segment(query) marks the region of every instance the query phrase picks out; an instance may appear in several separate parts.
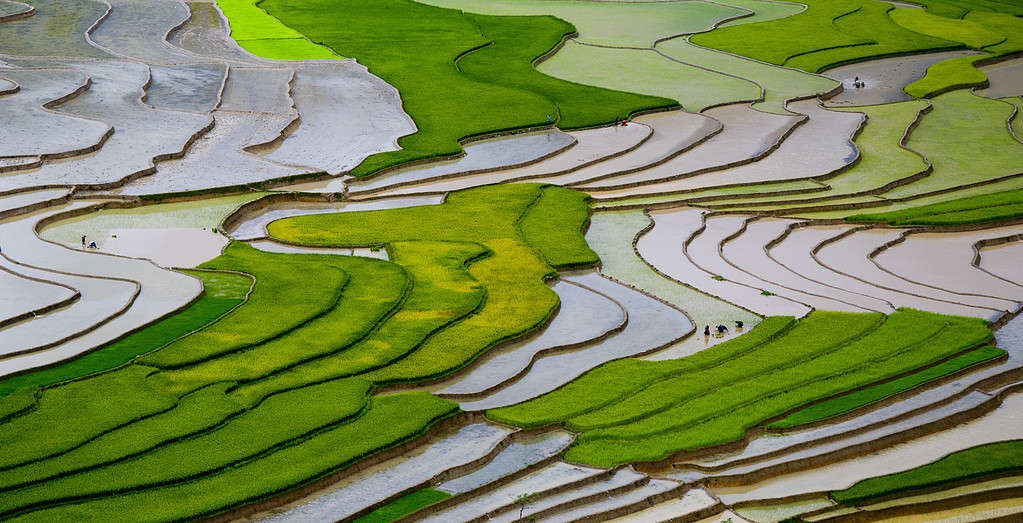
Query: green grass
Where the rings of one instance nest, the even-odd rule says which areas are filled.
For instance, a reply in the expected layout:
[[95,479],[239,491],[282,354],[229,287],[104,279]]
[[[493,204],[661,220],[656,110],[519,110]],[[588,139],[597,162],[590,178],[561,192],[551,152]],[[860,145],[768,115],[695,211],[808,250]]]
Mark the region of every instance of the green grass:
[[871,0],[813,0],[805,2],[809,8],[802,13],[786,18],[757,23],[725,27],[695,36],[691,39],[696,44],[726,51],[778,65],[784,65],[812,72],[817,72],[839,65],[887,55],[962,47],[960,43],[948,39],[936,38],[911,31],[896,24],[888,15],[888,11],[894,9],[891,5]]
[[553,102],[558,114],[552,114],[552,118],[559,116],[557,123],[560,128],[578,128],[621,119],[639,110],[650,108],[652,104],[668,107],[676,104],[673,100],[666,98],[657,100],[649,96],[617,91],[575,83],[543,74],[532,66],[532,62],[549,51],[552,43],[575,31],[571,24],[550,16],[510,17],[467,15],[493,43],[487,47],[462,57],[457,63],[459,70],[478,81],[511,87],[539,94]]
[[450,193],[443,204],[388,210],[303,216],[275,221],[267,226],[272,236],[289,241],[319,245],[363,245],[418,240],[483,243],[499,239],[517,239],[561,266],[592,264],[595,256],[586,246],[580,231],[588,218],[587,198],[580,193],[557,187],[534,184],[510,184],[475,188]]
[[[373,155],[351,172],[360,177],[407,161],[461,153],[460,139],[501,130],[545,125],[547,115],[561,114],[563,120],[583,126],[598,125],[640,109],[674,105],[671,100],[600,91],[546,78],[532,70],[530,61],[557,45],[568,27],[546,18],[505,20],[486,17],[469,17],[460,11],[429,6],[406,0],[381,0],[376,2],[315,0],[299,3],[277,0],[265,0],[259,5],[293,29],[345,56],[353,57],[401,92],[404,109],[416,123],[419,132],[399,139],[402,150]],[[470,73],[461,73],[453,64],[462,55]],[[596,94],[599,102],[613,104],[597,109],[587,100]],[[554,99],[568,103],[560,110]],[[335,19],[344,23],[323,23],[324,19]]]
[[672,452],[697,450],[740,440],[748,429],[803,405],[919,367],[986,342],[992,336],[983,321],[973,319],[945,316],[901,309],[875,330],[855,341],[821,351],[766,374],[745,375],[738,379],[714,382],[717,387],[700,395],[691,395],[686,400],[656,414],[630,423],[583,433],[566,453],[566,459],[597,464],[660,460]]
[[[40,459],[76,447],[103,433],[143,417],[166,411],[176,406],[176,400],[159,394],[144,384],[144,376],[153,369],[137,366],[130,366],[120,371],[104,374],[85,380],[72,382],[48,389],[39,397],[37,405],[30,415],[16,417],[0,426],[0,444],[5,449],[0,458],[0,469]],[[24,400],[9,395],[3,402],[17,401],[20,406]]]
[[1002,357],[1006,352],[1000,349],[988,346],[971,351],[934,366],[898,379],[850,393],[803,409],[769,425],[770,429],[783,429],[823,420],[846,413],[913,388],[958,372],[978,364]]
[[[593,263],[593,253],[583,247],[580,229],[586,218],[586,206],[540,204],[550,196],[555,202],[582,198],[564,189],[534,184],[514,184],[483,187],[451,193],[441,205],[356,213],[303,216],[272,222],[267,228],[271,235],[289,241],[321,245],[361,245],[423,240],[479,244],[490,251],[490,255],[479,259],[469,266],[469,273],[487,292],[485,304],[476,314],[432,336],[408,356],[364,376],[379,383],[411,381],[443,375],[467,364],[491,346],[533,330],[546,321],[558,304],[557,297],[543,281],[555,273],[542,256],[568,266]],[[546,212],[529,219],[534,205],[542,205]],[[548,231],[566,231],[553,236],[542,234]]]
[[[981,182],[1019,173],[1019,161],[1023,156],[1023,145],[1012,138],[1006,127],[1006,121],[1012,113],[1012,107],[1003,102],[972,95],[966,91],[953,91],[932,99],[934,108],[922,121],[910,137],[908,147],[926,156],[933,163],[934,171],[927,177],[884,193],[885,198],[911,197],[924,193],[953,188],[964,184]],[[948,143],[956,143],[957,147],[949,147]]]
[[257,0],[223,0],[216,3],[230,23],[232,38],[243,48],[255,55],[278,60],[332,60],[341,58],[328,49],[310,42],[303,35],[288,27],[256,5]]
[[535,247],[546,262],[553,267],[558,268],[593,265],[600,261],[597,255],[587,244],[580,231],[588,225],[589,197],[583,193],[552,186],[542,192],[539,200],[528,209],[519,224],[520,230],[527,243]]
[[[752,100],[759,97],[760,89],[753,82],[673,61],[651,50],[641,49],[624,49],[590,46],[570,41],[555,55],[538,66],[539,71],[558,78],[606,88],[640,93],[678,100],[687,111],[698,112],[710,106],[741,100]],[[677,78],[685,78],[685,82],[679,82]]]
[[871,214],[867,213],[850,216],[846,220],[854,222],[880,222],[895,225],[963,225],[989,222],[1023,216],[1023,189],[969,197],[933,204],[882,213]]
[[540,186],[533,184],[512,184],[497,186],[489,186],[449,193],[443,204],[373,211],[301,216],[273,221],[267,227],[268,233],[275,238],[304,244],[333,246],[366,245],[403,241],[423,240],[457,242],[480,242],[498,238],[518,238],[516,223],[525,210],[540,197]]
[[[8,490],[0,499],[0,516],[9,515],[25,508],[58,503],[63,500],[109,494],[201,477],[238,464],[284,445],[302,443],[301,438],[357,417],[365,409],[370,382],[353,379],[329,382],[272,396],[257,406],[204,433],[199,437],[182,439],[168,443],[133,459],[115,462],[98,469],[84,470],[30,486]],[[131,442],[140,430],[124,430],[118,435],[122,445],[143,444],[165,440],[166,436],[158,431],[142,432],[151,439]],[[121,456],[120,449],[114,449],[107,457]],[[178,423],[190,423],[188,419],[178,419]]]
[[569,429],[582,432],[564,456],[569,460],[597,466],[608,466],[637,461],[656,461],[675,451],[705,448],[741,439],[748,429],[804,405],[928,365],[988,341],[992,335],[981,320],[902,309],[890,316],[816,311],[790,328],[791,318],[770,318],[749,334],[680,360],[648,363],[648,370],[628,360],[604,365],[556,391],[518,405],[487,411],[487,415],[495,420],[524,427],[536,427],[562,421]]
[[[0,438],[11,450],[7,464],[0,462],[0,516],[74,514],[82,507],[96,507],[95,517],[109,516],[119,503],[137,503],[185,518],[196,517],[291,489],[372,453],[420,434],[433,421],[457,411],[457,406],[423,392],[370,399],[373,388],[397,381],[416,381],[460,368],[497,343],[517,337],[543,324],[559,302],[544,280],[556,272],[546,261],[572,266],[595,261],[580,232],[588,217],[585,195],[557,187],[527,184],[494,186],[452,193],[443,205],[374,212],[331,214],[303,224],[305,216],[272,223],[270,228],[298,235],[313,243],[385,245],[391,261],[345,256],[267,253],[236,242],[206,267],[252,274],[257,279],[248,301],[208,327],[143,357],[155,365],[136,364],[41,391],[29,387],[0,404],[0,412],[25,413],[0,424]],[[57,425],[70,429],[54,437],[48,433]],[[329,460],[319,442],[330,440]]]
[[[457,405],[424,392],[408,392],[373,398],[365,413],[351,422],[338,425],[317,433],[297,444],[281,448],[272,453],[261,455],[216,474],[139,491],[71,504],[59,505],[26,514],[15,521],[91,521],[108,520],[112,515],[134,514],[152,521],[199,519],[239,505],[264,499],[274,494],[287,491],[353,463],[366,456],[404,442],[421,434],[433,423],[457,411]],[[56,496],[64,495],[59,491],[53,491]]]
[[[332,309],[300,326],[261,344],[185,367],[168,370],[153,377],[150,382],[159,389],[177,396],[220,380],[231,379],[244,383],[344,349],[367,335],[379,321],[398,307],[410,282],[406,272],[400,265],[371,258],[327,255],[319,258],[323,265],[341,268],[349,277],[340,299]],[[306,287],[315,287],[316,281],[311,278],[305,282]],[[265,263],[272,263],[272,256]]]
[[962,44],[954,40],[929,36],[907,30],[894,22],[888,14],[897,9],[885,3],[867,0],[861,3],[861,7],[857,11],[835,19],[832,25],[838,30],[847,34],[854,34],[870,41],[868,45],[848,46],[820,49],[814,52],[793,57],[786,61],[785,65],[802,69],[820,71],[836,65],[861,61],[868,58],[959,48]]
[[[933,65],[928,69],[924,77],[904,87],[906,93],[919,98],[930,98],[954,89],[983,86],[987,84],[987,76],[975,67],[976,62],[1023,51],[1023,20],[1013,15],[983,11],[974,11],[967,14],[964,20],[937,19],[944,21],[943,25],[957,24],[961,35],[956,37],[963,40],[970,39],[975,45],[970,46],[992,53],[984,55],[961,57],[943,61]],[[918,17],[927,17],[926,13],[921,13]],[[1003,39],[995,42],[995,36]]]
[[256,345],[283,334],[331,310],[341,297],[349,276],[339,267],[344,263],[330,255],[307,255],[299,256],[264,252],[240,242],[233,242],[225,250],[223,255],[200,266],[200,268],[232,270],[253,275],[257,279],[248,301],[222,320],[195,334],[182,339],[154,353],[139,359],[142,364],[163,368],[181,367]]
[[220,383],[183,397],[175,408],[100,436],[68,452],[25,465],[0,471],[0,490],[6,490],[109,463],[122,457],[143,453],[161,444],[207,430],[242,410],[242,406],[230,400],[224,393],[230,383]]
[[487,290],[485,305],[472,316],[432,336],[410,355],[386,367],[366,374],[366,378],[379,383],[408,382],[444,375],[464,366],[488,349],[502,342],[522,335],[539,327],[552,315],[559,302],[556,295],[543,281],[554,274],[550,268],[538,258],[533,250],[513,239],[494,239],[482,243],[494,254],[471,265],[468,272]]
[[1023,440],[1012,440],[983,445],[953,453],[935,462],[905,471],[860,481],[848,489],[830,492],[830,497],[840,503],[847,504],[878,497],[911,492],[915,490],[966,480],[1023,468]]
[[436,489],[426,488],[399,498],[384,506],[377,509],[372,512],[354,520],[357,523],[389,523],[449,497],[452,495]]
[[390,259],[407,270],[414,284],[400,310],[385,320],[369,335],[352,346],[317,359],[310,360],[239,387],[231,393],[247,404],[272,392],[290,389],[308,383],[354,375],[384,366],[416,349],[428,336],[479,308],[482,304],[486,294],[483,287],[470,275],[466,267],[471,261],[487,252],[481,245],[467,243],[415,241],[389,244]]
[[987,76],[974,66],[975,62],[990,58],[990,55],[979,55],[953,58],[939,62],[928,68],[924,77],[908,85],[904,89],[907,94],[919,98],[930,98],[951,90],[982,86],[987,83]]
[[911,31],[936,37],[960,42],[971,48],[978,49],[1002,43],[1006,37],[979,24],[966,20],[949,18],[938,16],[924,10],[914,9],[894,9],[889,14],[892,20],[899,25]]
[[625,398],[659,381],[690,371],[713,367],[738,356],[778,336],[794,325],[793,317],[768,317],[748,333],[685,358],[655,362],[631,358],[613,361],[593,369],[562,387],[539,397],[516,405],[488,410],[485,415],[497,421],[516,426],[534,428],[577,417]]
[[1021,6],[1011,0],[920,0],[915,2],[926,7],[927,11],[936,15],[952,18],[961,18],[967,13],[976,9],[1018,15],[1023,15],[1023,6]]
[[775,381],[773,376],[784,371],[794,363],[826,353],[873,331],[883,316],[879,314],[854,314],[822,313],[818,311],[799,322],[782,336],[752,348],[718,365],[696,368],[667,380],[659,381],[613,404],[571,419],[566,423],[572,428],[585,431],[580,437],[594,438],[640,434],[652,429],[656,430],[665,421],[658,415],[690,398],[702,396],[720,401],[717,391],[728,391],[734,387],[733,382],[755,376],[768,381]]
[[5,379],[0,382],[0,396],[10,394],[21,388],[45,386],[110,369],[128,362],[136,356],[150,352],[209,324],[241,303],[252,284],[252,279],[244,275],[201,271],[182,271],[197,277],[203,281],[205,293],[198,301],[184,310],[110,344],[82,356],[53,367]]
[[5,422],[17,416],[23,415],[28,413],[36,407],[38,387],[22,387],[7,395],[0,399],[0,422]]

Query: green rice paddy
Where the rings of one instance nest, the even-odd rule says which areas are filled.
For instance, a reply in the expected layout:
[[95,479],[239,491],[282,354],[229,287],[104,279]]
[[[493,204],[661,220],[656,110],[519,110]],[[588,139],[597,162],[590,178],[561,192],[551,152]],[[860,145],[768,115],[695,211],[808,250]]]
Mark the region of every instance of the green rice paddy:
[[208,325],[243,302],[253,282],[247,275],[221,272],[193,271],[182,271],[202,279],[205,293],[199,300],[187,308],[141,330],[80,357],[51,368],[0,380],[0,396],[31,386],[45,386],[106,370],[127,363],[136,357],[158,349],[176,340]]
[[[290,27],[345,56],[352,56],[401,92],[404,108],[416,123],[419,132],[399,139],[402,150],[372,156],[351,172],[360,177],[407,161],[461,153],[461,139],[496,131],[546,125],[548,116],[560,113],[562,119],[582,127],[608,123],[641,110],[674,106],[673,100],[622,93],[608,93],[543,77],[529,66],[533,60],[559,44],[571,27],[548,19],[488,19],[405,0],[388,0],[370,3],[349,0],[331,2],[315,0],[299,4],[277,0],[264,0],[259,6]],[[604,108],[584,107],[581,114],[570,110],[582,107],[577,101],[561,108],[556,101],[585,100],[598,94]],[[519,49],[504,41],[513,35],[531,45]],[[469,74],[451,66],[461,57],[468,59]],[[345,24],[322,24],[323,17],[343,19]],[[494,36],[487,35],[486,27],[491,26]],[[409,48],[421,49],[419,53],[408,53]]]
[[582,433],[564,455],[570,460],[603,467],[638,461],[658,461],[675,452],[697,450],[742,439],[748,429],[803,405],[934,363],[987,342],[991,336],[983,321],[903,309],[890,316],[816,311],[793,326],[790,318],[767,319],[749,334],[676,361],[642,363],[658,370],[639,372],[626,366],[638,364],[617,362],[600,367],[559,390],[518,405],[488,411],[488,416],[509,424],[531,427],[560,422]]
[[955,482],[981,478],[985,476],[1020,469],[1023,465],[1022,440],[1011,440],[978,446],[953,453],[935,462],[902,472],[864,480],[847,489],[831,492],[829,497],[841,503],[852,503],[877,497],[909,492],[916,490]]

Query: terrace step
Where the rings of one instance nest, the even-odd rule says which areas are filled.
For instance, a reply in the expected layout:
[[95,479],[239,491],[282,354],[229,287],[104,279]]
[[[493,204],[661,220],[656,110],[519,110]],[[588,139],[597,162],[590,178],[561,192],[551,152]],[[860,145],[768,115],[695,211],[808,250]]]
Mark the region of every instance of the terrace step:
[[286,115],[296,115],[290,93],[290,83],[296,74],[289,68],[230,67],[224,87],[221,103],[217,109],[228,111],[248,111]]
[[427,522],[437,522],[485,520],[497,513],[515,509],[516,499],[522,494],[537,493],[540,498],[595,481],[609,475],[609,471],[557,462],[503,485],[498,488],[477,496],[470,497],[459,503],[428,514],[416,520]]
[[269,61],[255,56],[242,49],[230,36],[227,21],[215,3],[197,2],[186,2],[190,14],[189,19],[171,31],[166,38],[168,44],[176,47],[191,55],[219,59],[224,61],[244,63],[268,63]]
[[[586,148],[582,154],[592,154],[588,143],[594,131],[581,137],[587,140],[581,143],[576,136],[552,128],[528,133],[505,135],[469,143],[464,146],[465,154],[457,159],[439,161],[393,170],[367,179],[351,180],[348,184],[349,192],[353,197],[382,193],[393,195],[414,192],[436,192],[445,190],[453,178],[497,171],[503,173],[508,169],[525,165],[531,166],[551,161],[563,155],[576,155],[575,148],[581,144]],[[475,176],[471,176],[469,185],[477,185]],[[462,186],[466,180],[459,180],[452,186]],[[601,135],[609,134],[607,130],[601,130]],[[413,184],[415,190],[405,190]]]
[[551,515],[542,520],[551,523],[564,523],[584,521],[604,521],[643,510],[657,504],[662,500],[677,496],[685,487],[681,484],[671,480],[653,479],[644,485],[629,491],[604,499],[594,500],[587,504]]
[[490,350],[474,363],[474,368],[467,373],[431,386],[431,390],[440,395],[469,395],[482,394],[528,373],[533,366],[547,364],[546,355],[554,351],[564,351],[583,347],[594,339],[603,338],[622,329],[627,321],[627,310],[611,299],[586,287],[560,279],[551,288],[560,297],[560,307],[553,319],[543,330],[535,335]]
[[913,307],[934,312],[970,316],[993,320],[1002,315],[1004,311],[998,308],[1004,301],[961,295],[909,282],[882,270],[870,260],[869,254],[879,247],[898,238],[904,231],[895,229],[867,229],[856,231],[843,237],[836,237],[816,249],[815,256],[824,267],[877,288],[896,291],[908,297],[918,297]]
[[[931,65],[951,58],[979,54],[974,50],[917,54],[875,59],[828,69],[824,74],[841,82],[846,89],[826,101],[827,106],[856,106],[892,103],[914,99],[903,90],[906,86],[923,77]],[[865,86],[857,88],[852,84],[857,77]]]
[[572,442],[575,436],[563,431],[551,431],[533,435],[522,435],[510,440],[510,444],[482,466],[474,470],[436,484],[437,489],[453,494],[488,491],[536,467],[541,467],[550,462],[566,447]]
[[[692,34],[686,36],[659,41],[654,45],[657,51],[679,61],[747,79],[756,83],[762,90],[763,101],[753,103],[755,109],[782,114],[786,114],[785,106],[788,101],[798,98],[831,94],[837,86],[837,82],[825,76],[805,72],[797,69],[782,67],[709,48],[704,47],[691,43]],[[745,5],[746,8],[763,13],[759,6]]]
[[1020,80],[1023,76],[1023,59],[1017,58],[985,66],[979,68],[987,77],[989,85],[987,88],[975,90],[974,94],[990,98],[1002,98],[1023,95],[1023,89],[1020,89]]
[[[21,322],[69,305],[81,297],[80,292],[71,287],[56,283],[50,280],[44,280],[26,276],[0,264],[0,288],[5,289],[0,295],[0,329],[4,329]],[[0,330],[0,337],[4,336]]]
[[793,456],[791,466],[780,475],[762,479],[749,476],[753,480],[713,489],[719,498],[728,505],[770,499],[774,499],[847,488],[860,480],[909,469],[935,461],[952,452],[992,442],[1017,439],[1023,434],[1023,420],[1019,415],[1023,394],[1007,394],[1000,406],[979,418],[951,427],[949,422],[942,423],[936,432],[914,438],[904,437],[901,444],[893,445],[891,441],[877,441],[871,446],[862,447],[845,456],[845,460],[825,463],[805,462],[805,457]]
[[947,420],[958,420],[975,416],[1000,402],[984,384],[990,382],[999,383],[998,376],[1010,375],[1023,366],[1023,318],[1017,317],[995,332],[997,344],[1008,352],[1008,359],[995,364],[983,366],[968,373],[901,396],[896,401],[887,403],[854,417],[844,416],[826,425],[753,439],[741,451],[692,460],[674,465],[681,470],[692,469],[694,472],[680,472],[673,477],[690,480],[700,477],[716,477],[718,482],[733,483],[728,477],[761,479],[812,466],[818,462],[828,463],[856,451],[857,446],[870,445],[878,440],[895,437],[899,434],[915,434],[937,430],[948,424]]
[[5,69],[2,74],[4,78],[19,85],[20,89],[17,93],[0,98],[0,111],[7,116],[0,132],[0,157],[39,156],[45,159],[65,158],[80,155],[99,149],[112,131],[110,125],[94,119],[65,114],[54,109],[62,104],[80,97],[90,89],[90,77],[78,71],[70,69]]
[[203,64],[164,65],[150,65],[151,80],[145,90],[145,103],[151,107],[205,114],[210,112],[219,105],[224,84],[226,80],[227,68],[224,64]]
[[1018,261],[1023,258],[1023,243],[1017,240],[994,246],[980,247],[977,252],[979,257],[978,266],[986,272],[1006,281],[1011,282],[1018,286],[1023,286],[1023,266]]
[[708,517],[720,511],[722,506],[719,501],[702,489],[689,489],[679,498],[662,502],[648,509],[643,510],[612,520],[617,523],[661,523],[681,521],[694,521]]
[[872,260],[884,270],[889,271],[912,283],[936,288],[958,294],[978,298],[975,303],[1001,307],[1004,311],[1013,312],[1019,309],[1023,294],[1023,286],[1011,284],[978,269],[973,264],[975,255],[974,245],[988,239],[1023,234],[1023,226],[1016,225],[958,233],[907,233],[902,236],[903,242],[892,245],[884,250],[871,253]]
[[514,506],[502,513],[491,517],[488,521],[495,522],[510,523],[526,519],[534,518],[542,521],[545,517],[555,515],[560,511],[568,510],[572,507],[594,501],[599,498],[609,498],[645,485],[650,480],[647,476],[626,468],[618,470],[608,479],[588,484],[569,490],[548,496],[543,496],[532,502],[524,505],[521,512]]
[[[592,164],[601,165],[608,158],[615,158],[643,148],[651,140],[654,132],[650,127],[640,124],[634,124],[626,127],[614,126],[564,133],[577,140],[574,145],[548,158],[526,166],[476,174],[469,174],[449,179],[436,179],[384,191],[378,194],[409,194],[426,192],[433,193],[450,191],[494,183],[521,181],[544,183],[551,179],[558,180],[557,176],[546,178],[563,172],[574,173],[589,169]],[[471,144],[465,147],[468,155],[468,148]]]
[[[655,226],[640,237],[636,244],[641,256],[659,271],[678,281],[684,282],[712,295],[765,315],[789,315],[801,317],[810,312],[810,308],[804,304],[779,296],[763,295],[761,289],[734,281],[730,274],[747,280],[747,275],[727,264],[720,256],[718,246],[722,240],[735,232],[741,225],[744,218],[732,216],[708,219],[703,230],[704,218],[700,210],[685,208],[650,212]],[[712,276],[721,276],[724,280],[717,280]]]
[[[83,297],[69,308],[40,318],[47,319],[49,337],[37,335],[31,338],[34,346],[40,346],[44,340],[55,341],[72,333],[76,336],[45,351],[0,361],[0,375],[5,375],[69,358],[118,338],[189,305],[202,291],[202,282],[190,276],[166,270],[144,260],[74,250],[42,240],[36,234],[38,223],[61,213],[88,208],[92,202],[78,202],[50,208],[0,223],[0,235],[4,238],[3,255],[9,260],[41,268],[36,271],[28,271],[23,264],[14,269],[22,274],[65,284],[80,291]],[[38,329],[34,321],[3,330],[3,336],[12,336],[21,329]],[[63,315],[83,305],[87,310],[81,310],[81,321],[72,325],[70,317],[65,320]],[[112,312],[98,313],[98,307],[109,307]],[[95,323],[108,319],[102,326]],[[14,349],[15,345],[3,344]]]
[[30,15],[34,12],[34,8],[30,5],[13,0],[3,0],[0,4],[0,22],[4,22],[19,19]]
[[149,78],[146,65],[130,62],[83,62],[74,65],[93,80],[89,90],[71,102],[62,106],[58,110],[69,115],[101,119],[117,130],[104,144],[103,148],[94,154],[58,162],[48,162],[33,171],[7,175],[0,178],[0,192],[41,186],[76,185],[85,188],[114,187],[129,179],[154,172],[154,162],[181,154],[193,139],[204,132],[211,121],[209,116],[152,108],[140,103],[141,88]]
[[638,124],[652,128],[652,135],[638,147],[618,156],[562,174],[556,174],[531,180],[540,183],[552,183],[560,185],[571,185],[616,176],[620,176],[633,172],[654,167],[672,159],[721,131],[723,127],[717,120],[701,114],[687,112],[679,110],[640,116],[631,121],[629,125]]
[[91,45],[87,39],[87,32],[99,22],[108,10],[108,6],[102,2],[79,3],[69,3],[58,0],[33,0],[32,5],[35,9],[31,16],[5,23],[0,26],[0,47],[6,60],[13,61],[22,57],[84,57],[104,59],[111,59],[110,55]]
[[441,203],[444,197],[440,195],[421,195],[361,201],[345,200],[337,203],[317,202],[286,201],[279,203],[268,203],[258,202],[251,205],[252,210],[244,209],[233,215],[230,224],[227,228],[231,237],[237,240],[251,240],[267,237],[266,226],[272,221],[289,217],[340,212],[350,212],[402,208],[423,205],[436,205]]
[[125,59],[141,61],[150,64],[173,64],[203,60],[197,56],[184,52],[166,43],[167,34],[187,20],[191,14],[185,4],[177,2],[139,2],[135,0],[105,0],[111,8],[109,15],[89,34],[93,45],[112,55]]
[[59,188],[56,189],[32,190],[12,193],[7,195],[0,195],[0,218],[7,218],[34,211],[50,205],[65,201],[69,198],[71,193],[70,189]]
[[544,356],[536,361],[526,374],[482,399],[460,403],[462,410],[480,410],[515,404],[538,396],[555,389],[599,365],[608,361],[648,353],[672,344],[694,330],[692,322],[680,311],[642,293],[605,278],[594,272],[562,276],[566,281],[583,286],[609,297],[621,305],[627,313],[627,323],[623,330],[593,343],[584,344],[579,350]]
[[[0,256],[0,268],[6,273],[48,282],[73,289],[79,298],[67,307],[14,323],[0,330],[0,368],[11,369],[7,372],[23,369],[17,363],[22,356],[41,351],[71,340],[124,313],[138,297],[139,289],[138,283],[122,279],[113,280],[94,278],[78,274],[56,273],[30,265],[23,265],[15,261],[19,249],[13,240],[5,238],[4,252]],[[31,295],[11,294],[18,308],[11,317],[17,317],[27,312],[18,306],[23,303],[39,308],[58,302],[63,296],[41,303],[34,303],[35,298]],[[9,291],[33,292],[37,290],[34,285],[26,288],[12,285]],[[0,225],[0,229],[6,232],[6,228]]]
[[284,165],[244,151],[252,135],[265,125],[286,125],[291,118],[287,116],[276,118],[264,114],[247,112],[218,111],[212,112],[215,124],[212,130],[196,141],[182,158],[161,162],[157,167],[155,175],[134,180],[118,190],[119,194],[131,195],[150,194],[208,189],[220,186],[238,185],[285,177],[301,173],[312,172],[315,168],[296,165]]
[[983,513],[984,509],[972,507],[981,504],[997,505],[996,500],[1007,501],[1006,506],[998,506],[997,509],[1008,509],[1005,515],[1023,511],[1023,506],[1013,502],[1011,498],[1020,498],[1023,479],[1018,475],[978,482],[923,494],[908,495],[881,502],[862,502],[853,507],[840,506],[834,509],[817,511],[802,517],[808,521],[842,521],[851,516],[863,519],[878,520],[888,516],[931,513],[936,512],[954,512],[969,519],[968,514]]
[[[416,132],[416,128],[410,117],[403,111],[400,97],[396,89],[370,73],[361,65],[353,61],[324,61],[320,62],[296,62],[294,66],[296,73],[291,92],[297,112],[302,116],[302,124],[273,150],[262,155],[269,160],[290,165],[308,165],[318,171],[336,174],[353,168],[372,154],[397,150],[397,138]],[[335,147],[339,143],[346,143],[346,148]]]
[[371,508],[386,502],[458,468],[469,466],[497,451],[513,431],[507,428],[485,423],[474,423],[459,428],[454,433],[433,442],[427,443],[401,456],[372,466],[356,473],[336,484],[295,504],[290,509],[263,520],[272,523],[299,522],[332,522],[364,513]]
[[[794,273],[773,262],[767,254],[765,245],[782,234],[795,221],[789,220],[765,218],[767,219],[747,220],[744,224],[745,229],[736,237],[723,240],[720,248],[722,260],[745,273],[747,277],[733,271],[722,275],[748,285],[758,287],[801,303],[805,303],[817,309],[851,312],[868,312],[874,310],[866,307],[858,306],[854,296],[847,300],[841,291],[807,281]],[[891,312],[888,308],[879,312]]]
[[[644,194],[688,191],[705,188],[752,183],[764,183],[824,176],[837,172],[852,163],[859,154],[852,139],[865,120],[863,113],[831,111],[826,109],[815,99],[789,103],[788,108],[809,118],[789,134],[772,137],[775,141],[782,140],[778,147],[748,157],[757,161],[732,165],[705,173],[693,172],[683,177],[673,177],[673,181],[649,184],[633,190],[632,194]],[[604,198],[616,193],[595,192],[594,196]],[[733,152],[723,158],[737,158]]]
[[572,186],[589,193],[599,199],[672,191],[674,183],[664,181],[694,176],[698,173],[724,169],[734,164],[751,162],[770,154],[778,143],[806,117],[769,114],[754,110],[747,104],[733,104],[707,110],[703,114],[718,121],[723,126],[723,130],[691,150],[657,166],[619,176],[607,177],[591,183],[580,183]]
[[794,227],[778,242],[767,248],[768,255],[782,267],[799,275],[816,288],[824,287],[830,289],[838,296],[842,296],[844,300],[872,310],[890,313],[902,302],[890,300],[903,298],[902,294],[881,292],[856,280],[845,278],[818,263],[812,252],[822,242],[849,229],[844,226]]
[[[642,246],[648,235],[665,230],[643,233],[654,223],[641,209],[629,211],[601,212],[593,214],[586,235],[587,243],[599,254],[601,261],[601,274],[646,293],[656,296],[684,310],[697,327],[724,322],[731,324],[735,320],[742,321],[751,328],[759,322],[760,318],[747,310],[741,309],[725,301],[699,291],[657,271],[640,256],[640,251],[632,244],[636,240]],[[691,354],[741,334],[741,331],[731,331],[722,337],[691,336],[667,349],[644,357],[651,360],[672,359]],[[657,245],[669,250],[672,246],[670,239]],[[698,288],[694,280],[683,280]],[[691,231],[679,231],[683,237]],[[680,254],[681,244],[680,240],[676,245]]]
[[895,403],[851,419],[845,418],[832,424],[789,434],[753,439],[741,452],[675,464],[676,468],[682,470],[692,469],[697,472],[679,472],[671,477],[689,480],[705,477],[713,477],[721,484],[743,483],[765,479],[810,467],[818,463],[830,463],[865,447],[872,448],[875,441],[885,438],[905,439],[916,433],[937,431],[950,420],[972,417],[970,413],[983,412],[992,405],[991,395],[978,391],[963,392],[978,382],[1020,367],[1018,357],[1013,363],[986,367],[970,375],[911,396]]

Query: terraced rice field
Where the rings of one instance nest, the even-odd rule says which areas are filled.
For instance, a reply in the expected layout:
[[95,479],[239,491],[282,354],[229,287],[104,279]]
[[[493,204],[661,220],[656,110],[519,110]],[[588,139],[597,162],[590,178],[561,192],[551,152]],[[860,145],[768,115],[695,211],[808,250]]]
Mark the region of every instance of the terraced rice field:
[[0,448],[0,521],[701,521],[705,522],[1015,520],[1023,513],[1023,395],[1023,168],[1022,7],[1011,0],[592,1],[524,0],[0,1]]

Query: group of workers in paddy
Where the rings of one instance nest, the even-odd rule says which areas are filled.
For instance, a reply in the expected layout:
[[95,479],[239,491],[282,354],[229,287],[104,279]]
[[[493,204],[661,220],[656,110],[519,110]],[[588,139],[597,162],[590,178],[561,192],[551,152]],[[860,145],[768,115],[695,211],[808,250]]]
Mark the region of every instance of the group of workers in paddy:
[[[728,331],[728,329],[724,324],[720,324],[715,327],[716,332],[716,336],[720,337],[726,335]],[[735,320],[735,328],[736,332],[741,332],[744,326],[744,322],[740,320]],[[709,325],[705,325],[704,334],[705,337],[709,337],[712,333]]]

